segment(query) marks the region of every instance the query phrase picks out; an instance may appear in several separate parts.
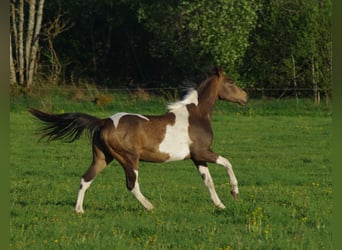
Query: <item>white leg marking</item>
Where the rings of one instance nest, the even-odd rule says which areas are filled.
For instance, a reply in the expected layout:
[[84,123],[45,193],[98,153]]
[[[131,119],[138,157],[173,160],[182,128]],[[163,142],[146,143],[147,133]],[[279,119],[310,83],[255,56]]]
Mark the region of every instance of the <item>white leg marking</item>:
[[238,182],[233,170],[231,163],[225,158],[221,156],[219,156],[216,162],[218,164],[223,165],[226,169],[230,179],[230,184],[232,189],[232,193],[234,196],[238,194],[239,193],[238,186]]
[[202,178],[210,193],[211,198],[213,202],[218,208],[223,209],[225,208],[224,204],[221,202],[216,192],[212,178],[209,171],[208,167],[202,166],[198,166],[198,169],[202,177]]
[[77,202],[75,208],[75,212],[79,214],[84,213],[83,205],[84,197],[86,191],[90,186],[92,182],[93,181],[85,182],[83,178],[81,178],[81,186],[78,193]]
[[141,194],[140,187],[138,181],[138,172],[139,171],[135,170],[134,171],[136,175],[136,179],[134,187],[131,191],[134,195],[145,208],[150,211],[151,210],[154,208],[152,204],[149,202],[147,198],[146,199],[142,193]]

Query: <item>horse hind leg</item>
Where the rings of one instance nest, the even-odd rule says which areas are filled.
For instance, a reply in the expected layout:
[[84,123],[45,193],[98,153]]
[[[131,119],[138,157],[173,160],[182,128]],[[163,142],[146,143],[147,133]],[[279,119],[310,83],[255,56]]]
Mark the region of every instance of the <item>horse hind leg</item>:
[[75,212],[79,214],[84,213],[83,204],[85,194],[87,190],[90,186],[93,181],[100,172],[114,159],[113,155],[109,152],[105,142],[107,137],[106,137],[102,130],[95,132],[92,139],[92,143],[93,159],[92,163],[88,169],[81,178],[81,182],[79,190],[75,207]]
[[92,182],[92,180],[90,181],[86,181],[82,176],[80,187],[78,192],[77,201],[75,207],[75,212],[78,214],[82,214],[84,213],[83,204],[85,193],[86,191],[90,186]]
[[75,206],[75,213],[80,214],[84,213],[83,203],[86,190],[88,189],[95,178],[107,165],[110,162],[108,162],[104,159],[94,159],[92,163],[86,172],[81,178],[80,188],[79,188],[76,205]]

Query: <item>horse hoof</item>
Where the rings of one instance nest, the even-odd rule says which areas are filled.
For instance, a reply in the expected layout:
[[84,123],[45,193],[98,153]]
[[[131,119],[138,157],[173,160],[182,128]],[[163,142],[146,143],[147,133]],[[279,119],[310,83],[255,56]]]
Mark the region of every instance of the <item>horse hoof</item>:
[[231,195],[236,199],[240,198],[239,197],[239,193],[232,191],[231,190]]
[[154,210],[154,206],[150,203],[149,204],[145,204],[144,206],[147,211],[153,211]]
[[223,203],[219,203],[221,204],[216,205],[216,207],[222,210],[226,209],[225,205]]
[[79,215],[82,214],[84,214],[85,213],[83,209],[75,209],[75,213]]

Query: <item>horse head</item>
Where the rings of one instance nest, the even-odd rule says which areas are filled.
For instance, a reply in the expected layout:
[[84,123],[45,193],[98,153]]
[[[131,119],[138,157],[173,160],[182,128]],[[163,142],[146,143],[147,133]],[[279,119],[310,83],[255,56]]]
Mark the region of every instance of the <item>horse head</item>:
[[247,103],[248,99],[248,94],[242,89],[236,85],[234,81],[224,74],[221,67],[220,67],[216,69],[216,73],[218,77],[219,83],[220,81],[220,86],[218,90],[218,95],[219,99],[225,100],[230,102],[237,103],[241,105],[245,105]]

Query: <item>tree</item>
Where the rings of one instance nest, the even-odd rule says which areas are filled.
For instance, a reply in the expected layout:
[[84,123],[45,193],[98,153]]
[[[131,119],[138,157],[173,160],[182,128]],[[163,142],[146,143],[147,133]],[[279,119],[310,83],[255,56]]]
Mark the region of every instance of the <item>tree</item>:
[[[113,1],[109,0],[58,0],[46,2],[45,12],[47,17],[58,16],[61,11],[62,13],[60,20],[64,24],[66,19],[73,26],[66,32],[64,32],[54,40],[53,46],[63,69],[65,76],[65,82],[78,82],[80,79],[95,82],[99,84],[112,86],[115,84],[119,85],[121,82],[128,83],[131,79],[138,80],[143,80],[145,75],[144,72],[148,65],[147,49],[144,48],[145,32],[137,22],[135,14],[128,1],[122,0]],[[43,55],[41,59],[45,63],[50,61],[49,52],[47,56]],[[45,50],[50,46],[45,39],[42,44]]]
[[174,1],[152,1],[148,0],[139,2],[137,10],[138,14],[138,19],[151,34],[150,47],[151,56],[160,60],[166,67],[174,70],[173,74],[178,75],[181,71],[183,76],[200,72],[213,65],[221,65],[231,73],[236,74],[236,68],[241,63],[245,52],[249,44],[248,40],[250,32],[254,29],[257,17],[255,12],[256,6],[254,1],[238,0],[200,0],[188,1],[184,0]]
[[[54,29],[49,29],[50,22],[45,20],[43,32],[46,39],[40,39],[40,43],[43,47],[40,54],[40,62],[56,64],[48,71],[60,73],[62,69],[66,77],[65,82],[76,82],[82,79],[106,86],[131,85],[151,86],[155,87],[175,85],[186,79],[194,81],[204,77],[203,73],[214,65],[221,65],[232,77],[250,88],[271,88],[273,96],[291,95],[308,96],[302,89],[308,89],[319,99],[321,89],[328,90],[331,86],[331,0],[176,0],[164,1],[152,0],[129,1],[125,0],[58,0],[45,2],[44,15],[51,17],[59,17],[57,25]],[[17,25],[12,25],[11,40],[13,47],[11,69],[18,82],[23,82],[19,73],[25,71],[20,55],[25,53],[24,44],[26,37],[29,29],[25,22],[25,27],[21,28],[20,4],[23,0],[15,0],[11,22]],[[56,38],[55,33],[67,20],[73,24],[72,28]],[[29,4],[24,9],[28,18]]]
[[[285,94],[292,95],[309,95],[301,90],[306,89],[311,89],[314,93],[315,100],[319,102],[319,95],[318,90],[321,88],[328,90],[331,85],[331,0],[318,1],[316,0],[307,0],[303,1],[295,0],[290,1],[286,0],[270,1],[272,0],[260,0],[261,7],[258,13],[258,23],[255,30],[252,34],[250,40],[251,45],[247,51],[241,71],[244,75],[246,80],[251,82],[257,87],[279,89],[273,92],[278,96]],[[286,91],[287,88],[293,91]]]
[[59,79],[62,73],[62,69],[64,65],[61,64],[59,57],[56,52],[54,45],[54,41],[58,35],[67,30],[71,28],[73,25],[68,19],[64,19],[62,14],[58,13],[56,17],[53,21],[49,21],[45,26],[42,33],[43,39],[46,43],[43,54],[47,58],[47,62],[49,73],[50,80],[53,82],[58,83],[60,79]]
[[34,74],[37,66],[37,55],[39,51],[39,39],[43,15],[44,0],[30,0],[26,1],[22,0],[12,0],[10,5],[11,11],[11,15],[10,24],[11,28],[10,39],[10,58],[11,80],[11,84],[18,84],[29,89],[32,86]]

